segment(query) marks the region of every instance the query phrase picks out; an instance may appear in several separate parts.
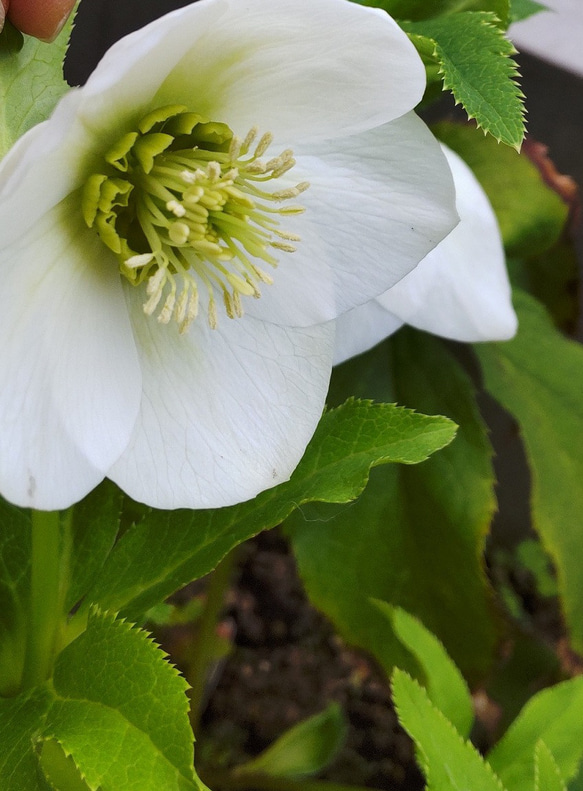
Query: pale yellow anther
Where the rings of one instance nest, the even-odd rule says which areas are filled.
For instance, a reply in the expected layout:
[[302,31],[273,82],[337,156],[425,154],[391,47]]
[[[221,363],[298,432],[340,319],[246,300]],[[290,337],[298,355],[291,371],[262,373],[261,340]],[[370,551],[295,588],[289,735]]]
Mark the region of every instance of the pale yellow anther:
[[256,126],[255,126],[250,129],[245,138],[241,146],[241,153],[246,154],[256,138],[257,134],[258,134],[258,130]]
[[297,248],[295,246],[281,242],[275,241],[271,241],[270,246],[277,249],[281,250],[285,252],[295,252]]
[[158,322],[162,324],[168,324],[172,316],[173,311],[176,300],[174,291],[171,291],[168,295],[165,301],[162,309],[159,314],[157,318]]
[[286,240],[291,241],[301,241],[301,237],[297,234],[280,230],[278,229],[274,229],[273,232],[279,237]]
[[146,315],[150,316],[154,312],[160,301],[162,296],[162,289],[160,288],[150,296],[150,298],[143,306],[143,310]]
[[236,317],[241,318],[243,315],[243,309],[241,301],[239,292],[234,292],[232,299],[235,315]]
[[247,173],[252,174],[261,174],[265,173],[267,169],[264,162],[258,160],[248,165],[246,168]]
[[257,278],[264,283],[268,285],[273,285],[273,278],[256,265],[253,265],[252,269]]
[[258,143],[255,149],[254,153],[254,157],[257,158],[261,157],[267,150],[273,141],[273,135],[268,132],[263,134]]
[[159,293],[161,297],[163,281],[166,279],[166,268],[160,267],[148,280],[146,290],[147,295],[153,295]]
[[215,161],[208,162],[207,170],[207,174],[206,174],[211,181],[218,181],[221,176],[221,168],[219,163]]
[[132,256],[124,261],[124,265],[130,269],[137,269],[146,266],[153,261],[155,257],[153,253],[145,253]]
[[211,297],[209,301],[208,310],[208,322],[211,329],[216,329],[218,325],[217,320],[217,314],[215,300]]
[[229,149],[229,159],[232,161],[236,161],[239,157],[241,153],[242,147],[242,141],[238,136],[234,135],[231,141]]
[[196,178],[195,174],[191,171],[187,170],[183,170],[180,174],[181,179],[187,184],[193,184],[196,182]]
[[284,161],[281,156],[277,156],[267,161],[265,165],[265,171],[272,171],[283,166],[284,165]]
[[173,317],[178,324],[181,324],[185,318],[188,301],[189,293],[187,288],[184,288],[181,293],[177,301],[174,309],[174,313]]
[[184,217],[186,213],[186,210],[182,204],[176,200],[171,200],[166,203],[166,209],[174,214],[178,218]]

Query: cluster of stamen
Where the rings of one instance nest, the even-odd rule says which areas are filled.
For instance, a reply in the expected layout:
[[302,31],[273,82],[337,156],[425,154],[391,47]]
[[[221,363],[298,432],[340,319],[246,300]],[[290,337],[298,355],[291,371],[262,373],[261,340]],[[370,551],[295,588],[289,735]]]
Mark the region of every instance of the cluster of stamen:
[[96,229],[103,241],[118,257],[121,273],[134,285],[145,283],[146,299],[143,308],[147,316],[156,313],[159,322],[166,324],[175,319],[182,334],[198,315],[201,288],[207,301],[208,325],[217,327],[216,295],[220,295],[229,318],[243,316],[242,296],[261,297],[260,284],[272,284],[272,279],[262,266],[277,267],[277,251],[294,252],[298,236],[279,229],[279,217],[301,213],[303,207],[281,203],[295,198],[309,186],[306,181],[279,191],[267,192],[262,185],[287,173],[295,164],[292,150],[285,150],[278,156],[263,160],[273,136],[268,133],[257,139],[257,129],[252,129],[243,140],[235,136],[227,125],[206,120],[182,106],[158,108],[141,120],[137,131],[125,134],[105,155],[105,172],[92,174],[85,184],[82,204],[86,223]]

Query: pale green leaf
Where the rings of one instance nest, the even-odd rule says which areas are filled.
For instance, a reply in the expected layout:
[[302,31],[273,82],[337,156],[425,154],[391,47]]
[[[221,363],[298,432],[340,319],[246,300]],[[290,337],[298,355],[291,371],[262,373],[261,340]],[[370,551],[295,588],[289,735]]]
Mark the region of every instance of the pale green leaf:
[[246,763],[237,767],[235,774],[239,775],[260,773],[275,777],[299,778],[315,774],[323,769],[334,759],[346,736],[347,726],[340,706],[336,703],[332,703],[324,711],[297,724],[284,733],[271,745],[257,757]]
[[501,778],[508,791],[524,791],[525,778],[534,778],[535,748],[541,738],[552,754],[562,777],[568,781],[576,774],[583,752],[583,677],[577,677],[541,691],[529,700],[503,737],[488,755],[488,761]]
[[414,467],[388,466],[373,471],[367,490],[350,508],[303,506],[286,523],[301,577],[312,600],[333,622],[345,639],[370,651],[388,671],[395,663],[418,675],[419,667],[395,636],[387,620],[369,603],[369,596],[394,603],[420,618],[427,628],[437,635],[466,677],[477,681],[490,669],[496,638],[481,554],[495,506],[491,448],[476,405],[474,390],[466,374],[437,339],[406,328],[376,349],[339,367],[333,374],[332,399],[344,399],[346,390],[361,388],[359,394],[397,401],[423,411],[448,415],[460,425],[455,441],[423,464]]
[[499,779],[470,742],[465,741],[443,714],[433,705],[424,689],[406,673],[396,668],[392,677],[393,698],[399,719],[402,725],[413,739],[418,749],[430,791],[504,791],[504,787]]
[[515,63],[510,56],[514,53],[514,47],[496,24],[497,19],[494,14],[486,12],[465,12],[408,24],[404,28],[409,33],[429,39],[434,47],[433,56],[439,64],[445,90],[451,90],[457,102],[463,106],[469,118],[474,119],[479,126],[497,140],[518,149],[524,137],[524,109],[521,92],[516,82],[517,71]]
[[325,414],[303,458],[288,482],[261,494],[253,500],[236,506],[208,511],[177,511],[153,512],[124,534],[113,549],[88,599],[108,609],[117,610],[136,618],[184,584],[209,572],[230,549],[260,531],[277,525],[295,509],[310,501],[347,502],[359,495],[366,485],[371,467],[390,462],[415,464],[450,442],[455,433],[455,425],[445,418],[421,415],[392,405],[351,401],[341,407]]
[[74,13],[55,41],[48,44],[31,37],[25,36],[20,49],[12,46],[9,38],[13,33],[7,24],[6,31],[0,35],[0,159],[8,151],[20,136],[33,126],[45,120],[49,117],[57,102],[69,89],[63,77],[63,63],[73,25]]
[[535,751],[535,791],[567,791],[567,789],[553,755],[542,740],[537,743]]
[[424,683],[429,699],[452,723],[463,737],[468,737],[474,718],[472,699],[467,685],[463,677],[447,653],[442,643],[416,618],[401,608],[393,606],[375,599],[376,606],[387,616],[399,640],[412,652],[423,671]]
[[482,366],[485,387],[518,421],[532,475],[531,503],[533,523],[556,567],[561,602],[576,651],[583,651],[583,549],[581,516],[583,512],[583,452],[581,442],[583,435],[583,404],[581,384],[583,380],[583,347],[567,339],[556,330],[542,306],[531,297],[521,292],[515,292],[515,305],[519,318],[519,332],[514,340],[504,343],[479,345],[475,347]]

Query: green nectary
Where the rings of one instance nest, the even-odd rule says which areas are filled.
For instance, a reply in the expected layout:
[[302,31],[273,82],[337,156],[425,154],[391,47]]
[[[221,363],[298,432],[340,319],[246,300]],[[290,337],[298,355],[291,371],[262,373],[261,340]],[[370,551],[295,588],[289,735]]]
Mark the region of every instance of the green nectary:
[[118,257],[121,273],[132,285],[146,284],[145,314],[151,315],[161,306],[156,317],[160,323],[176,322],[184,333],[198,314],[199,290],[204,287],[208,300],[208,320],[211,327],[217,327],[215,293],[220,295],[230,319],[243,315],[241,296],[260,297],[260,283],[272,284],[272,278],[258,264],[278,265],[273,251],[293,252],[299,236],[280,230],[278,216],[303,212],[302,206],[277,204],[296,197],[308,187],[307,181],[272,193],[262,189],[265,182],[276,180],[296,164],[290,148],[264,162],[263,158],[273,139],[269,132],[257,139],[257,128],[253,128],[244,139],[238,138],[226,124],[207,120],[182,105],[169,105],[150,112],[140,121],[136,130],[125,134],[105,153],[103,172],[90,175],[83,188],[82,211],[88,227],[94,227],[105,245]]

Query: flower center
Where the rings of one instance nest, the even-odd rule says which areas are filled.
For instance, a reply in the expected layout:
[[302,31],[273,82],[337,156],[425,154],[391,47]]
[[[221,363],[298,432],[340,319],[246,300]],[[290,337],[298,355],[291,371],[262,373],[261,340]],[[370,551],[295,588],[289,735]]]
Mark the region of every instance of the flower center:
[[201,289],[208,302],[208,322],[213,329],[217,326],[216,294],[221,297],[229,318],[243,316],[242,296],[260,297],[260,284],[274,282],[262,266],[277,267],[277,260],[272,251],[294,252],[299,236],[280,230],[278,217],[303,212],[299,205],[277,205],[295,197],[309,187],[307,181],[279,191],[267,192],[262,185],[281,176],[294,166],[293,152],[289,149],[266,161],[262,159],[273,139],[268,132],[256,143],[257,131],[254,127],[242,141],[226,124],[207,121],[183,106],[165,106],[146,115],[138,125],[138,131],[126,133],[105,155],[104,172],[91,175],[84,185],[82,208],[87,226],[95,228],[104,243],[118,256],[121,274],[133,285],[146,284],[145,314],[155,314],[164,325],[175,319],[182,334],[197,316]]

